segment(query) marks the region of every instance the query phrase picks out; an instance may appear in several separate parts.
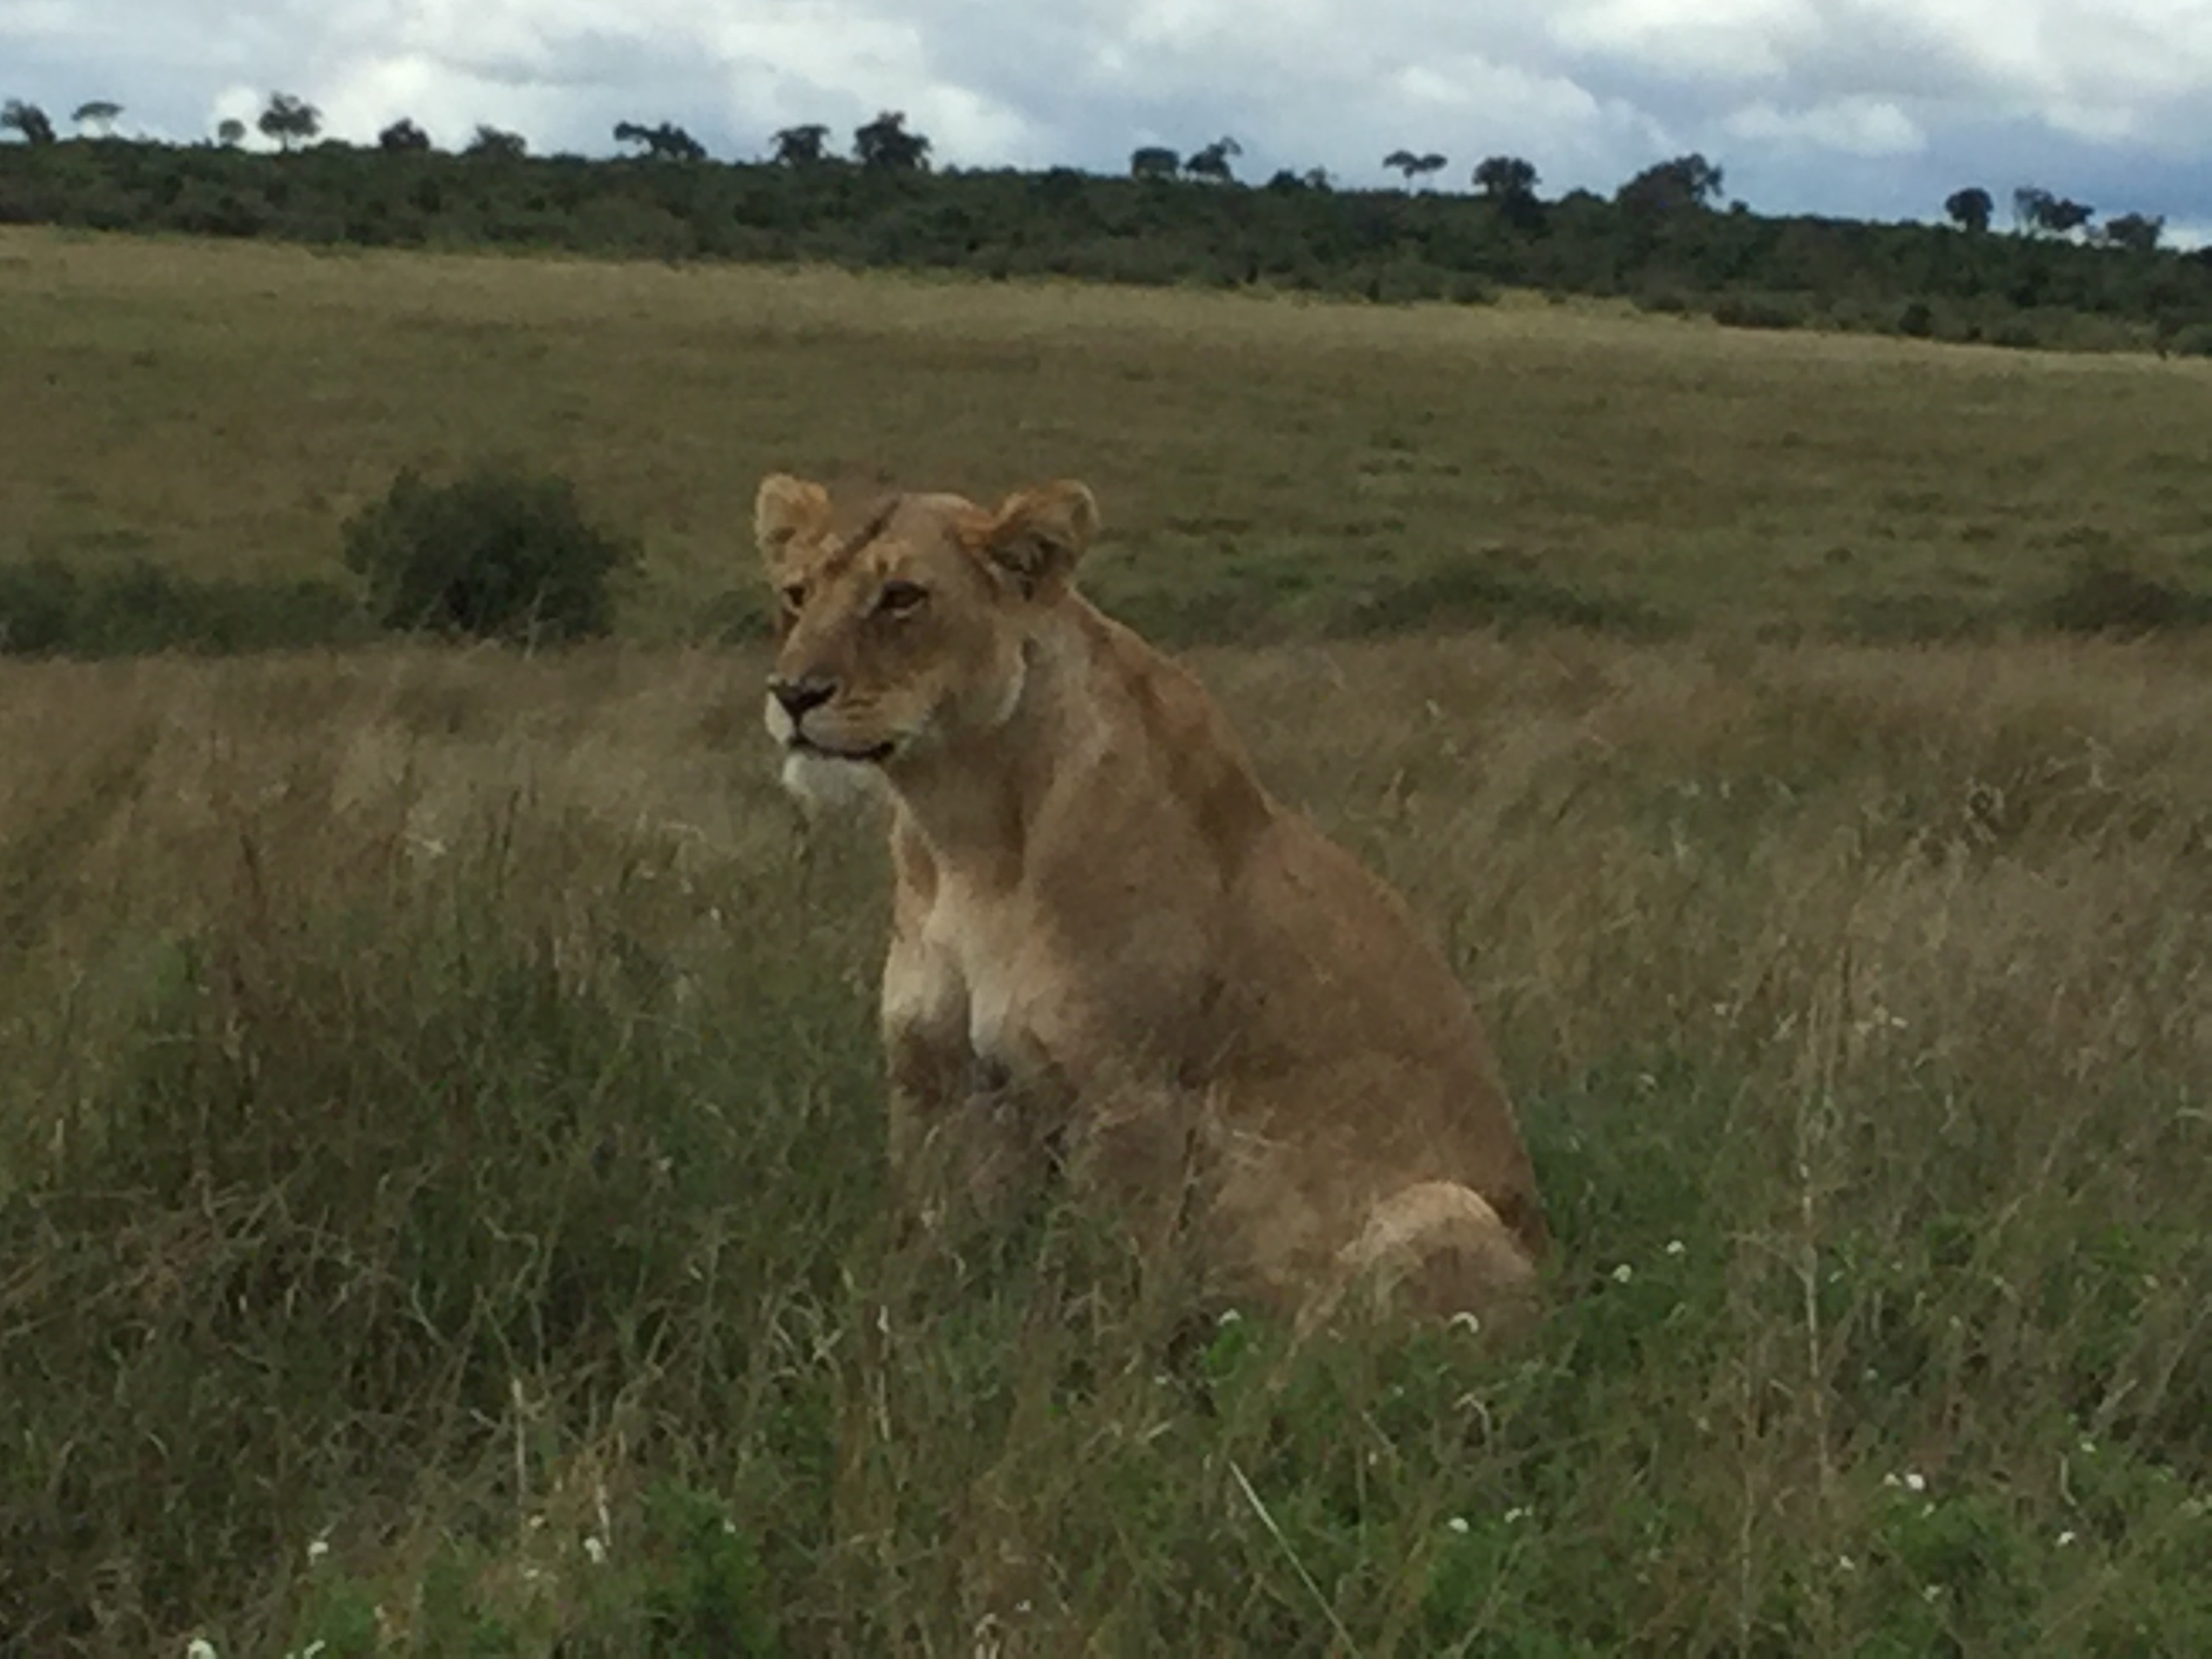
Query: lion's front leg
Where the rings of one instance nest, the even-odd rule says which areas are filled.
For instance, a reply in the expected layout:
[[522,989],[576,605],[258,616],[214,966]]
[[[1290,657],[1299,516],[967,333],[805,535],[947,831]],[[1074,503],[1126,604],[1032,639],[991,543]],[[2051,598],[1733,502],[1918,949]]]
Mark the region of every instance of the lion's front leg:
[[909,1022],[887,1029],[889,1170],[892,1205],[901,1236],[937,1236],[998,1220],[1041,1190],[1048,1181],[1054,1152],[1049,1132],[1009,1082],[1003,1069],[972,1053],[964,1031]]
[[963,1028],[948,1027],[945,1022],[886,1018],[884,1033],[887,1078],[887,1166],[890,1206],[902,1235],[918,1225],[934,1231],[944,1205],[943,1161],[948,1152],[945,1127],[957,1116],[965,1093],[964,1081],[973,1065]]

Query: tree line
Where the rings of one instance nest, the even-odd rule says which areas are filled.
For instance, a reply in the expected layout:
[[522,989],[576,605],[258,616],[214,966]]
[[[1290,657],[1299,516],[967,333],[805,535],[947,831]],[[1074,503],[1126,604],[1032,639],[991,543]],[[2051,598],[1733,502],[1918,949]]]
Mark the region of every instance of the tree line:
[[1580,189],[1546,200],[1535,164],[1513,155],[1483,157],[1468,173],[1471,192],[1425,187],[1450,166],[1443,153],[1400,148],[1382,159],[1404,188],[1345,190],[1322,167],[1280,170],[1257,185],[1238,179],[1242,145],[1225,135],[1184,150],[1150,144],[1132,151],[1125,174],[934,168],[930,139],[891,110],[855,127],[843,148],[823,123],[781,129],[759,161],[717,162],[683,126],[665,120],[617,122],[615,157],[534,156],[524,135],[484,124],[450,151],[410,118],[392,121],[366,147],[327,139],[313,103],[273,93],[253,124],[276,153],[246,150],[247,124],[226,118],[208,143],[179,145],[115,137],[119,105],[88,101],[71,115],[83,142],[64,140],[43,108],[15,98],[0,106],[0,127],[23,141],[0,148],[0,221],[389,246],[521,245],[596,253],[969,269],[994,277],[1033,275],[1328,292],[1379,301],[1486,301],[1504,285],[1626,298],[1650,310],[1702,313],[1736,326],[1855,328],[2015,346],[2142,347],[2212,354],[2212,255],[2162,248],[2164,219],[2131,211],[2095,226],[2094,208],[2034,185],[2012,191],[2013,235],[1996,234],[1996,198],[1978,185],[1950,194],[1942,224],[1880,224],[1814,216],[1761,216],[1726,198],[1723,167],[1697,153],[1646,166],[1606,196]]

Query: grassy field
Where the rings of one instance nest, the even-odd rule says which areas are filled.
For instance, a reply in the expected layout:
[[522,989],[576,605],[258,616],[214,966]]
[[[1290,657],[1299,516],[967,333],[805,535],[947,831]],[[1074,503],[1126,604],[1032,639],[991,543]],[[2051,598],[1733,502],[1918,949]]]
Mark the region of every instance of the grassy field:
[[[1808,638],[1898,596],[1948,594],[2015,617],[2095,544],[2146,568],[2203,571],[2204,369],[1753,336],[1534,307],[1433,313],[502,261],[355,259],[11,235],[0,239],[0,538],[86,562],[135,550],[203,574],[299,575],[334,562],[335,521],[415,453],[500,447],[569,471],[651,551],[631,638],[558,655],[414,648],[0,666],[0,1655],[2195,1655],[2212,1643],[2212,653],[2202,634],[2126,643],[2032,635],[1888,647]],[[1054,1212],[969,1261],[900,1261],[877,1235],[880,1096],[872,1005],[885,872],[863,825],[803,833],[757,728],[760,649],[684,647],[686,619],[751,575],[739,526],[763,466],[864,477],[878,464],[905,483],[1088,477],[1118,526],[1099,583],[1164,626],[1279,635],[1194,653],[1274,786],[1400,883],[1447,946],[1498,1038],[1561,1240],[1554,1310],[1529,1339],[1354,1331],[1294,1356],[1260,1320],[1222,1318],[1199,1343],[1113,1243]],[[1341,636],[1439,592],[1474,565],[1674,620],[1669,638],[1607,629]]]
[[495,451],[571,475],[608,521],[643,538],[649,562],[632,630],[665,640],[755,605],[742,537],[754,481],[769,467],[994,495],[1036,477],[1079,472],[1101,494],[1112,537],[1098,560],[1097,589],[1154,630],[1190,639],[1587,617],[1610,623],[1881,637],[2000,629],[2036,608],[2084,558],[2106,557],[2193,592],[2212,591],[2212,362],[2026,354],[1843,337],[1770,335],[1516,300],[1494,307],[1375,308],[1200,295],[487,258],[320,255],[295,249],[1,233],[0,556],[143,555],[199,575],[337,574],[338,524],[412,460],[456,462]]

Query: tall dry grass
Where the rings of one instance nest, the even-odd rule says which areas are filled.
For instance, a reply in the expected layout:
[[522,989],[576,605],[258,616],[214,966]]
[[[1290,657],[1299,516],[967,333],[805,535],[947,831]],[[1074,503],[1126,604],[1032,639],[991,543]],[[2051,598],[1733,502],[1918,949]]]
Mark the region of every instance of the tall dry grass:
[[769,782],[752,655],[595,650],[555,660],[409,653],[0,670],[0,1653],[169,1653],[198,1632],[228,1653],[1041,1652],[2177,1653],[2212,1650],[2212,661],[2185,648],[2055,644],[1891,650],[1626,645],[1543,634],[1201,655],[1273,785],[1400,882],[1443,936],[1498,1038],[1562,1240],[1555,1309],[1535,1337],[1503,1351],[1461,1332],[1359,1334],[1294,1356],[1255,1320],[1223,1323],[1193,1347],[1112,1246],[1048,1209],[981,1259],[897,1267],[875,1238],[879,1096],[871,1012],[883,872],[861,827],[805,833]]

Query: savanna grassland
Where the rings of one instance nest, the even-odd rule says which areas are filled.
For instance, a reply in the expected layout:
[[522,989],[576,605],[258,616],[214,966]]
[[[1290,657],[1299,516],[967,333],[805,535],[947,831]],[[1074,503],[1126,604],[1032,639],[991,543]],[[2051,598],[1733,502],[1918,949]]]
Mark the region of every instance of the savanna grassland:
[[[505,452],[564,473],[646,550],[617,640],[556,653],[416,646],[0,662],[0,1655],[246,1654],[2201,1654],[2212,1632],[2212,650],[2201,630],[2107,640],[2051,629],[2114,572],[2186,605],[2212,581],[2212,366],[1739,332],[1538,302],[1395,311],[1167,294],[514,260],[366,256],[10,234],[0,239],[0,559],[149,560],[196,580],[335,577],[337,523],[408,462]],[[768,467],[982,492],[1069,472],[1098,489],[1112,527],[1091,584],[1110,605],[1193,649],[1273,785],[1397,881],[1446,947],[1497,1036],[1559,1238],[1554,1308],[1533,1336],[1347,1331],[1295,1354],[1256,1318],[1190,1321],[1109,1238],[1048,1206],[981,1257],[902,1261],[877,1232],[880,1095],[871,1004],[885,873],[866,825],[805,826],[776,790],[758,720],[748,503]]]

